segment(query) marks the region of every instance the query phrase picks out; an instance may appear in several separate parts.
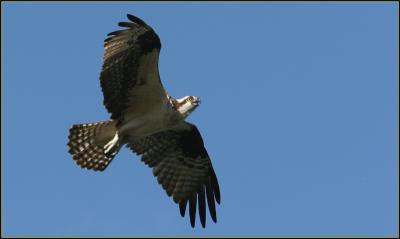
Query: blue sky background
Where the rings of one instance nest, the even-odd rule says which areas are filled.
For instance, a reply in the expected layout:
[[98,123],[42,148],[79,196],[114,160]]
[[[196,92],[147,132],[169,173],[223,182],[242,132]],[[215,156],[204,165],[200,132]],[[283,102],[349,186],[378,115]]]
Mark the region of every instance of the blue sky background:
[[[399,4],[391,2],[374,3],[67,3],[2,3],[2,236],[351,236],[398,236],[398,79],[399,39],[398,24]],[[207,229],[190,227],[189,218],[181,218],[178,208],[157,183],[149,168],[125,147],[104,173],[83,170],[76,166],[67,151],[68,128],[73,124],[106,120],[109,116],[102,104],[103,99],[98,78],[102,63],[103,41],[108,33],[119,29],[116,23],[126,20],[127,12],[139,16],[156,30],[162,41],[160,72],[164,85],[172,96],[196,95],[202,98],[202,105],[188,120],[196,124],[201,132],[219,180],[223,203],[217,207],[218,223],[213,223],[207,214]]]

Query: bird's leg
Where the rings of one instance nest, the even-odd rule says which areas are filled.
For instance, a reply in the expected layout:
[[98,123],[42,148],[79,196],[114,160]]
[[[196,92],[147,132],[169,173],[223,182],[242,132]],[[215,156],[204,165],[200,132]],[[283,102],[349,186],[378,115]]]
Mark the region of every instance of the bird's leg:
[[103,152],[106,154],[113,148],[118,141],[119,140],[118,133],[117,131],[113,139],[107,143],[104,147],[105,151]]

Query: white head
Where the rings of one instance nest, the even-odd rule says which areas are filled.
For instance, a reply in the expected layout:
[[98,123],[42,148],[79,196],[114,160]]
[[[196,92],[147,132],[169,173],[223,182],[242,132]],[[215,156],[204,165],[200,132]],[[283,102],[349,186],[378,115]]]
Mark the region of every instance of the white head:
[[191,114],[200,104],[201,103],[200,98],[193,96],[186,96],[180,99],[176,99],[176,103],[174,105],[175,107],[183,116],[185,118]]

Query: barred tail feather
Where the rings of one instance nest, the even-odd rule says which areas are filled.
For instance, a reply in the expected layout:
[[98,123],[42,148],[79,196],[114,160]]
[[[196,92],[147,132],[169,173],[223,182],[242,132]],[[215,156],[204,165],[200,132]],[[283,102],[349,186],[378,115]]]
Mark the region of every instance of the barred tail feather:
[[117,132],[114,121],[111,120],[103,122],[84,124],[77,124],[72,126],[69,131],[69,139],[68,143],[69,151],[75,161],[80,167],[97,171],[103,171],[110,163],[121,147],[119,141],[116,141],[114,145],[108,148],[107,153],[104,146],[112,140],[113,140]]

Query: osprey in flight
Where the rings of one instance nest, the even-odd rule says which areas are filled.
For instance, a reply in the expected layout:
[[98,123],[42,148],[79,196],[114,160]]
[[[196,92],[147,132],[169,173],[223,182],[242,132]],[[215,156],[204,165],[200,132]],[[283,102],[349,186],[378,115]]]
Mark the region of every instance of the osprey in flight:
[[194,227],[197,206],[201,223],[205,228],[206,220],[206,199],[211,217],[216,222],[216,216],[215,201],[220,204],[220,194],[219,185],[208,154],[204,146],[202,138],[196,126],[184,120],[200,105],[200,98],[193,96],[186,96],[180,99],[175,99],[168,95],[160,80],[158,65],[159,54],[161,47],[160,39],[153,29],[142,20],[137,17],[127,14],[128,19],[132,22],[120,22],[119,26],[125,29],[109,33],[104,45],[105,49],[100,81],[104,97],[104,104],[111,116],[110,120],[96,123],[78,124],[72,126],[69,131],[69,152],[80,167],[97,171],[104,171],[124,144],[138,155],[142,155],[140,159],[152,169],[153,174],[166,192],[168,196],[172,196],[174,202],[179,204],[180,213],[183,218],[188,204],[191,226]]

